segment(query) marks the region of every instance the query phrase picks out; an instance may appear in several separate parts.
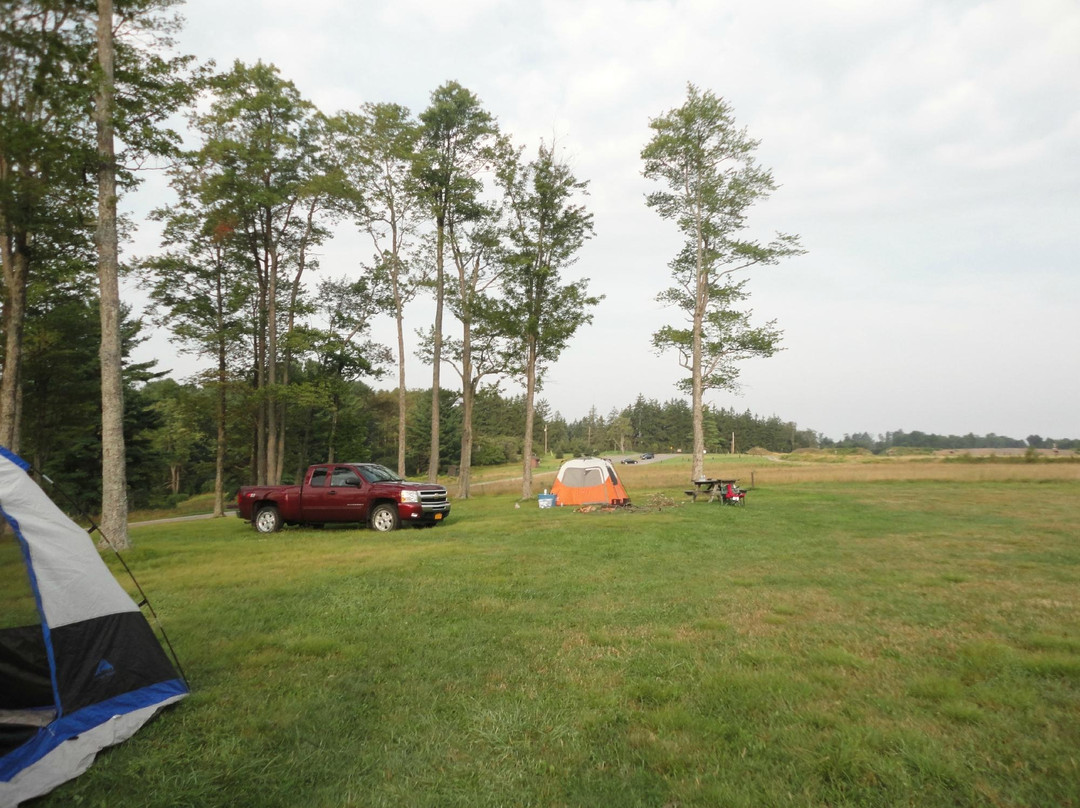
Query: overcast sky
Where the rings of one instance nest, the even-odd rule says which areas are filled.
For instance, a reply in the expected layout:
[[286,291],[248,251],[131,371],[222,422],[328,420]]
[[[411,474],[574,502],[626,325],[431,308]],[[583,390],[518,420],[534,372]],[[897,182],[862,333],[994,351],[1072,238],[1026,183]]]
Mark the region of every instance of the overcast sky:
[[[569,420],[630,405],[639,393],[662,402],[678,396],[676,358],[652,353],[650,334],[680,316],[654,299],[669,283],[667,263],[681,244],[679,234],[645,205],[640,151],[649,138],[648,120],[682,104],[688,81],[727,99],[741,125],[762,142],[757,154],[781,187],[750,213],[751,232],[766,239],[776,231],[799,233],[808,254],[752,275],[750,303],[759,321],[776,319],[785,333],[783,354],[744,364],[741,393],[712,392],[708,403],[782,418],[838,439],[846,432],[913,431],[1055,437],[1080,437],[1080,271],[1080,4],[1075,0],[890,0],[757,0],[752,3],[682,0],[455,0],[305,0],[187,0],[180,50],[229,68],[234,60],[271,62],[325,113],[354,108],[367,101],[394,101],[420,112],[437,86],[454,79],[469,89],[530,154],[541,139],[558,138],[580,179],[588,180],[596,233],[571,271],[607,297],[549,375],[541,396]],[[346,232],[324,250],[322,273],[338,276],[356,272],[367,247]],[[153,182],[126,203],[136,213],[161,201]],[[431,371],[411,361],[409,387],[428,387]],[[185,368],[167,344],[154,340],[163,367]],[[153,234],[144,227],[139,250]]]

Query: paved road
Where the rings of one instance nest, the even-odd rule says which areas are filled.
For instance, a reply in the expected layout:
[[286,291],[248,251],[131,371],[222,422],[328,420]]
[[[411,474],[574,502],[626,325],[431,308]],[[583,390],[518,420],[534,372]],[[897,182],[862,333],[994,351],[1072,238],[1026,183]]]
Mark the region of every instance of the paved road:
[[[179,516],[133,522],[129,522],[128,528],[168,523],[200,520],[212,518],[212,514],[197,514],[195,515]],[[226,510],[225,517],[235,517],[237,512],[234,510]]]

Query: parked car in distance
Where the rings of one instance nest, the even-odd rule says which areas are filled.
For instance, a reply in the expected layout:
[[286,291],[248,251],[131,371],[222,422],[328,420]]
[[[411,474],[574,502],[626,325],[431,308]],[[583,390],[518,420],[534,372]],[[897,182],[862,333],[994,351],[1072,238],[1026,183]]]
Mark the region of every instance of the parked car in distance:
[[451,508],[445,487],[434,484],[408,482],[386,467],[371,463],[324,463],[310,466],[301,484],[295,485],[241,487],[236,495],[239,517],[250,522],[259,533],[274,533],[286,524],[305,525],[320,525],[328,523],[361,522],[380,532],[395,530],[404,524],[430,528],[446,519]]
[[641,454],[641,459],[645,460],[649,460],[654,459],[655,456],[654,453],[648,452]]

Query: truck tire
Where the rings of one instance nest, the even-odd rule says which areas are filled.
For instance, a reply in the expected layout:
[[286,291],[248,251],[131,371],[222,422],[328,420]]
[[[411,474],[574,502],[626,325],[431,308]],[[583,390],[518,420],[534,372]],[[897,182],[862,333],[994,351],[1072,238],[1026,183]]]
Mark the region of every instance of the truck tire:
[[282,526],[282,520],[278,508],[274,505],[266,505],[259,508],[256,512],[253,518],[252,523],[257,532],[265,534],[269,534],[279,531]]
[[399,527],[400,520],[395,506],[387,503],[382,503],[373,509],[370,516],[370,524],[371,528],[379,532],[387,532],[395,530]]

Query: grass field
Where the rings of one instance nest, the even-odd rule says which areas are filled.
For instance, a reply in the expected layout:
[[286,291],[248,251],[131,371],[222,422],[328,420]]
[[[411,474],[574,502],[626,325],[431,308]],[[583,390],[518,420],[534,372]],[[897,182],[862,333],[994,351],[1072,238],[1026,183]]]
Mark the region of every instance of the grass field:
[[385,535],[354,529],[290,530],[264,538],[235,518],[137,528],[127,560],[154,601],[192,685],[194,694],[39,805],[122,806],[1080,806],[1080,466],[1047,464],[835,463],[730,458],[709,467],[756,483],[745,509],[681,501],[688,465],[679,462],[620,468],[638,508],[609,513],[515,506],[514,491],[456,502],[449,522],[435,529]]

